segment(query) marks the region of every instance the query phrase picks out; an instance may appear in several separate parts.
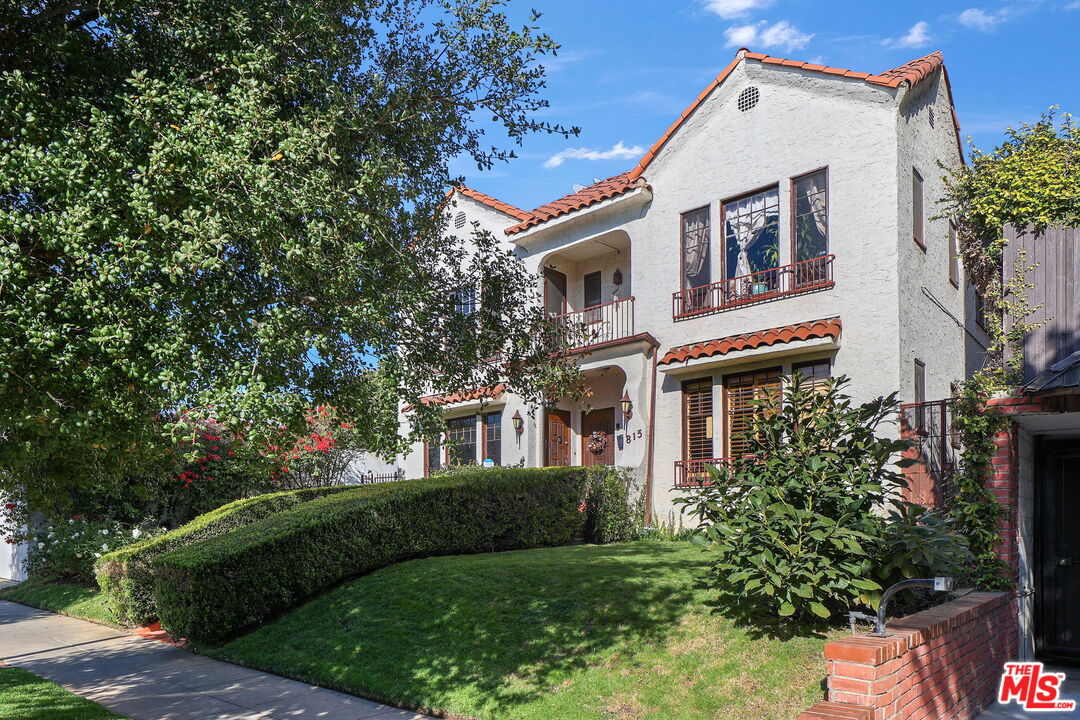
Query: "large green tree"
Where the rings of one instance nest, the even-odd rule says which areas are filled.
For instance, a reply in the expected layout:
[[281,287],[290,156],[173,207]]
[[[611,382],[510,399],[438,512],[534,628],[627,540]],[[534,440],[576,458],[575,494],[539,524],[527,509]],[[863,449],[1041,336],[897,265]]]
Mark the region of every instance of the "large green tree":
[[[180,426],[170,418],[212,415],[250,436],[302,423],[303,407],[330,402],[355,423],[365,446],[387,453],[398,447],[397,404],[411,402],[421,425],[437,422],[418,399],[423,393],[489,384],[507,375],[525,393],[537,393],[570,374],[550,358],[552,337],[529,298],[535,283],[492,238],[476,231],[477,252],[442,232],[450,161],[464,156],[483,169],[511,156],[513,144],[532,132],[569,132],[535,120],[544,86],[543,56],[558,48],[532,19],[514,26],[495,0],[17,0],[0,5],[0,488],[27,483],[33,493],[54,495],[89,478],[129,475],[160,458]],[[455,311],[455,290],[482,288],[479,312],[467,318]]]

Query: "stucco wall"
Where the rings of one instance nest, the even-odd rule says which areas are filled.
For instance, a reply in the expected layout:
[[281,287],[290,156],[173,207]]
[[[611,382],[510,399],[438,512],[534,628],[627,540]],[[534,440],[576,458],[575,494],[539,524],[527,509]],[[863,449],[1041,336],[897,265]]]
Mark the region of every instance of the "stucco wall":
[[[962,270],[958,285],[954,287],[949,278],[950,251],[949,224],[938,201],[943,196],[945,171],[938,166],[955,167],[961,163],[945,81],[940,71],[935,76],[902,96],[896,116],[898,148],[896,184],[899,191],[897,211],[899,222],[897,241],[899,252],[899,387],[901,400],[914,401],[914,360],[925,362],[926,400],[933,400],[952,396],[951,385],[966,377],[965,351],[968,339],[964,329],[953,318],[964,321],[965,309]],[[924,233],[926,249],[922,250],[913,239],[912,168],[919,170],[924,182]],[[951,313],[952,318],[927,295],[924,288]],[[934,124],[929,123],[932,111]]]
[[[684,379],[714,378],[715,456],[723,455],[721,382],[724,374],[779,365],[787,372],[793,363],[830,356],[834,374],[851,377],[850,391],[858,401],[900,390],[902,400],[913,400],[913,359],[926,362],[927,400],[949,396],[951,382],[965,377],[965,333],[921,292],[924,286],[957,318],[964,318],[963,292],[949,284],[948,221],[932,219],[942,187],[937,163],[959,162],[945,85],[939,74],[912,93],[792,68],[745,61],[699,106],[656,156],[644,174],[651,189],[640,188],[583,211],[552,220],[509,238],[527,269],[538,277],[547,263],[567,274],[570,309],[580,308],[582,274],[602,269],[604,298],[635,296],[635,332],[648,332],[660,343],[660,354],[674,346],[819,319],[840,317],[844,329],[837,348],[809,347],[779,359],[743,358],[691,374],[679,374],[680,367],[662,366],[657,379],[653,490],[656,516],[665,520],[672,511],[674,462],[682,457],[681,388]],[[779,190],[780,264],[791,263],[791,179],[822,167],[828,170],[829,249],[834,255],[834,288],[679,321],[672,318],[672,293],[680,288],[680,214],[707,205],[711,216],[712,280],[721,280],[721,202],[774,184]],[[619,367],[636,411],[633,422],[642,423],[642,443],[624,444],[616,463],[645,471],[652,366],[650,352],[635,344],[582,357],[583,368]],[[545,460],[542,414],[505,395],[503,442],[515,438],[508,420],[518,408],[526,419],[524,434],[503,460],[511,464],[518,455],[532,466]],[[911,238],[911,166],[919,166],[925,180],[927,253],[920,251]],[[465,201],[461,205],[488,227],[501,230],[513,221],[479,203]],[[751,85],[759,89],[758,104],[745,113],[737,108],[736,96]],[[424,466],[419,444],[405,464],[410,477],[419,475]],[[623,272],[624,285],[613,288],[610,275],[617,266]],[[926,113],[935,107],[935,127],[930,129]]]

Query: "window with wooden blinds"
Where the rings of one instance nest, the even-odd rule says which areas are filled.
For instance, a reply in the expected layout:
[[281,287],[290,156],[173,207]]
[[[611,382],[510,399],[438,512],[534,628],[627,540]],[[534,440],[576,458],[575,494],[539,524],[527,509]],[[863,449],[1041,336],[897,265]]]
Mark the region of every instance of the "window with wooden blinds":
[[752,372],[724,377],[725,413],[725,439],[728,457],[737,457],[746,453],[749,446],[747,438],[755,410],[755,401],[763,400],[769,391],[777,399],[781,391],[781,368],[770,368]]
[[713,458],[713,387],[712,378],[683,383],[684,460],[704,460]]

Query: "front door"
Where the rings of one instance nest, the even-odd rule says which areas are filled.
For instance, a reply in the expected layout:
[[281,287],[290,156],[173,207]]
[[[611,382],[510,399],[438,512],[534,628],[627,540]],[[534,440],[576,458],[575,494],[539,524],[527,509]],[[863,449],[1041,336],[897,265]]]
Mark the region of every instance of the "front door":
[[562,410],[548,409],[546,413],[546,420],[545,424],[546,432],[545,442],[546,446],[546,453],[545,466],[567,466],[571,465],[570,440],[570,412]]
[[1043,447],[1040,475],[1036,479],[1039,495],[1036,524],[1039,532],[1036,587],[1037,629],[1036,650],[1040,657],[1051,661],[1080,663],[1080,521],[1080,440],[1046,442]]
[[614,439],[615,408],[593,410],[583,415],[581,432],[582,438],[581,464],[586,467],[598,465],[614,465]]

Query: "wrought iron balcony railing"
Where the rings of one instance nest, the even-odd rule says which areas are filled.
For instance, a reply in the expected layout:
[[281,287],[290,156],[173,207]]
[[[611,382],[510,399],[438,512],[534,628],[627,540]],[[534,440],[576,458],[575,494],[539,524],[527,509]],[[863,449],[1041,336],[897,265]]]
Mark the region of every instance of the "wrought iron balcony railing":
[[551,321],[559,327],[564,335],[564,343],[567,348],[574,349],[584,348],[620,340],[634,335],[634,297],[634,296],[551,317]]
[[686,289],[673,293],[673,318],[678,320],[803,293],[824,289],[833,286],[833,265],[834,255],[829,254],[809,260],[774,268],[697,287]]

